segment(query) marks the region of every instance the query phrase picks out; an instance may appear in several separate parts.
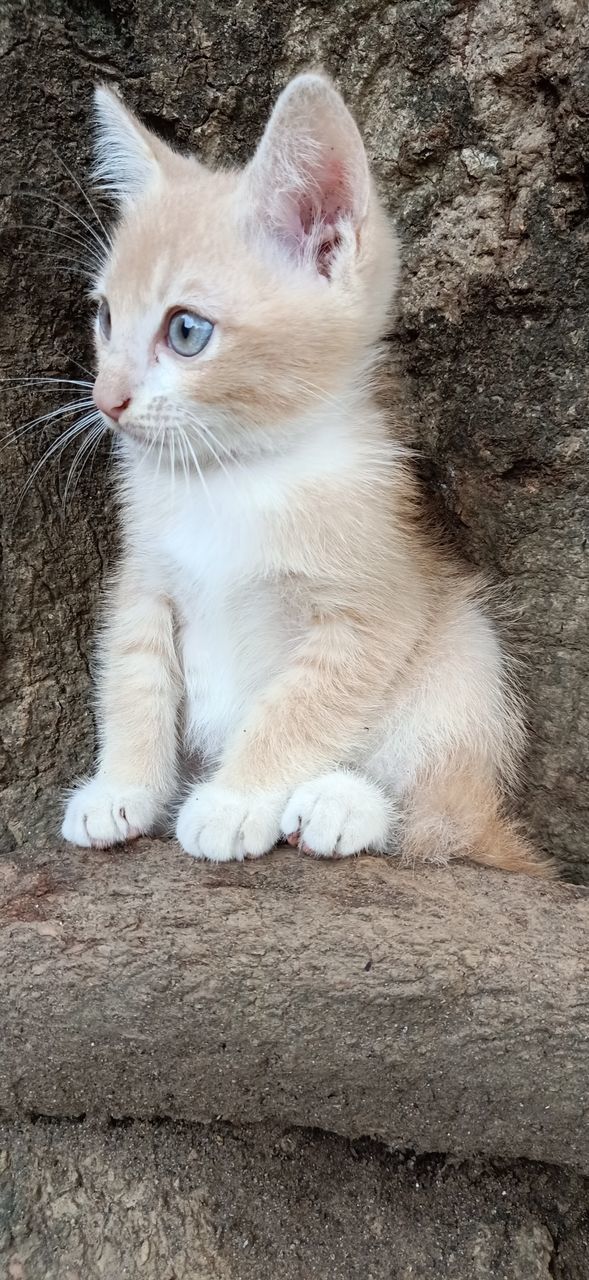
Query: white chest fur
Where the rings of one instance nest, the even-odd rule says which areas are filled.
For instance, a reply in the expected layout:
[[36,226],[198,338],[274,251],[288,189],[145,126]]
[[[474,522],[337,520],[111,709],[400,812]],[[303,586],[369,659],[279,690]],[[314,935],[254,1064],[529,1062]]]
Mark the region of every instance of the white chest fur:
[[198,483],[177,481],[175,493],[161,512],[154,540],[158,577],[173,601],[178,622],[178,651],[185,682],[185,728],[188,747],[213,759],[220,754],[229,734],[242,722],[257,695],[283,667],[297,633],[296,621],[289,615],[288,604],[269,565],[268,549],[269,523],[267,505],[243,484],[238,492],[229,479],[221,474],[209,481],[209,500]]

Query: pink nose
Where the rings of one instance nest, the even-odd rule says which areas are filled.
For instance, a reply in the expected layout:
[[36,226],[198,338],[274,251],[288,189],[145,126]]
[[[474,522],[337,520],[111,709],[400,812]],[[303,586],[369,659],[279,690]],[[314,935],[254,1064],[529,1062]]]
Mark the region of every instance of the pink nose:
[[130,403],[130,397],[117,404],[112,404],[112,398],[97,390],[96,385],[93,390],[93,397],[98,409],[117,422],[125,409],[127,409]]

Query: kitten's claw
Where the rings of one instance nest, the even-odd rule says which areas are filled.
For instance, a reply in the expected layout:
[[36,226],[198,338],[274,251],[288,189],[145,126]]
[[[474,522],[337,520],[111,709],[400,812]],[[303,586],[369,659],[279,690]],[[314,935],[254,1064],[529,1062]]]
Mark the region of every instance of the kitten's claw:
[[115,844],[133,840],[152,831],[161,812],[161,804],[156,795],[150,789],[140,786],[118,786],[98,776],[74,790],[68,800],[61,830],[62,836],[69,842],[82,847],[107,848]]
[[378,786],[360,775],[342,770],[337,770],[298,787],[287,806],[282,819],[282,829],[289,844],[298,846],[303,853],[323,857],[341,857],[367,850],[383,851],[388,842],[396,817],[394,806]]
[[240,860],[259,857],[274,847],[280,835],[280,815],[284,802],[284,796],[262,791],[243,792],[223,787],[212,781],[196,786],[180,810],[176,827],[176,835],[183,849],[195,858],[216,861]]

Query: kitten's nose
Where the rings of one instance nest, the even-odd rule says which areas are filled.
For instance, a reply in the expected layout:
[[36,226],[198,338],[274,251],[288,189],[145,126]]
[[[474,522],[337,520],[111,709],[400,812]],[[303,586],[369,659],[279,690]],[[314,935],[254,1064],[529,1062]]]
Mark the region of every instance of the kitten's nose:
[[112,403],[113,397],[105,394],[95,385],[93,391],[93,398],[98,409],[117,422],[124,411],[130,405],[130,397],[123,400],[118,403]]

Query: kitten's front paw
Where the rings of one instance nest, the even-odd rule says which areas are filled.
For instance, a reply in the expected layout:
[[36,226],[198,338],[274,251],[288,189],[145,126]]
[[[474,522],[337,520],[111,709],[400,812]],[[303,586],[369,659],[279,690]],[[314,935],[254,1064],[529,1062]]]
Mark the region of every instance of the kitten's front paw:
[[149,788],[136,785],[115,785],[98,776],[75,789],[68,800],[61,830],[63,837],[70,842],[81,847],[106,848],[118,843],[129,841],[152,831],[161,813],[162,806],[157,796]]
[[324,857],[349,855],[368,850],[384,851],[394,825],[395,808],[377,785],[362,776],[343,770],[335,770],[297,788],[287,806],[282,818],[282,831],[290,844],[300,847],[304,852]]
[[257,857],[269,851],[277,843],[280,833],[280,816],[284,802],[284,796],[262,791],[243,792],[223,787],[212,781],[196,786],[180,810],[176,827],[176,835],[183,849],[196,858],[218,861],[243,860],[246,856]]

